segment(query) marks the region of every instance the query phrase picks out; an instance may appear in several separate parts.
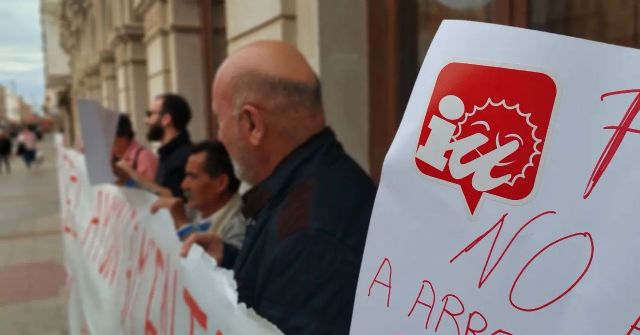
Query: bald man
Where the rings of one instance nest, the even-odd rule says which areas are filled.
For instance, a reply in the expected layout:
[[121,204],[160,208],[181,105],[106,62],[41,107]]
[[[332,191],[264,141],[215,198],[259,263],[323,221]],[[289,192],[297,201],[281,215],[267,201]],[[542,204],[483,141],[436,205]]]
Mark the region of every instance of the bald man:
[[186,254],[193,243],[201,244],[221,265],[235,270],[240,300],[276,325],[286,334],[348,334],[357,280],[375,193],[374,183],[344,151],[331,129],[326,127],[321,99],[320,82],[304,58],[295,48],[280,42],[257,42],[240,49],[226,60],[218,71],[213,84],[213,111],[220,125],[218,136],[228,149],[238,176],[254,187],[243,196],[243,213],[250,223],[242,250],[238,250],[222,242],[218,236],[211,234],[196,234],[183,244],[182,255]]

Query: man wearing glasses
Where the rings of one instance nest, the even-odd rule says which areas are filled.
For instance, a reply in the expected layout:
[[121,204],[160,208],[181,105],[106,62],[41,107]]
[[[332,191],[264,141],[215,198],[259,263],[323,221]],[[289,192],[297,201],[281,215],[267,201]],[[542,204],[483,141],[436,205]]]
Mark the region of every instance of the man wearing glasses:
[[185,176],[185,166],[193,145],[191,141],[187,126],[191,118],[191,110],[187,101],[180,95],[166,93],[156,96],[151,103],[149,109],[146,114],[145,123],[148,128],[147,137],[149,141],[156,141],[162,144],[158,151],[159,157],[159,163],[155,179],[155,183],[170,190],[173,196],[183,198],[184,194],[181,188],[181,184]]

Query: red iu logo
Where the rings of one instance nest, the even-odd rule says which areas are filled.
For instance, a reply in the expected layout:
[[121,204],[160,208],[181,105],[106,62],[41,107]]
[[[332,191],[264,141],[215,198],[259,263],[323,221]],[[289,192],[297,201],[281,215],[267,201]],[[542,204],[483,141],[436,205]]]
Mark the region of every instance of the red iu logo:
[[427,109],[415,156],[416,165],[423,174],[452,183],[460,185],[472,216],[484,192],[511,201],[524,201],[533,191],[554,104],[556,93],[555,83],[548,75],[536,72],[472,64],[450,63],[443,68],[437,78],[432,96]]

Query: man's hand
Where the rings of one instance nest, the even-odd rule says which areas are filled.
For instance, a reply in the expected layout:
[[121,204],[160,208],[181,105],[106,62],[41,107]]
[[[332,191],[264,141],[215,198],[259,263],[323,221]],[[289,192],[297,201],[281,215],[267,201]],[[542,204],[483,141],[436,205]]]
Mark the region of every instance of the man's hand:
[[173,197],[171,190],[156,183],[152,180],[148,179],[142,175],[137,173],[132,167],[128,165],[125,161],[121,159],[114,165],[129,177],[139,184],[141,187],[162,197]]
[[218,265],[222,264],[224,247],[224,244],[220,236],[214,233],[204,232],[206,233],[196,233],[191,235],[183,242],[180,253],[180,256],[185,257],[194,243],[200,245],[209,255],[215,259]]
[[115,163],[115,167],[122,173],[126,174],[127,176],[132,177],[136,174],[135,170],[131,167],[130,168],[129,164],[124,161],[124,159],[120,159]]
[[117,158],[113,156],[111,163],[112,170],[117,179],[115,183],[120,186],[124,185],[126,181],[130,178],[129,174],[120,167],[118,163],[121,161]]
[[161,209],[165,209],[172,210],[178,208],[183,208],[184,204],[181,198],[169,197],[160,197],[151,205],[150,210],[152,214],[156,213]]
[[169,197],[160,197],[150,206],[150,212],[153,214],[157,213],[160,209],[168,209],[174,221],[174,224],[177,230],[184,225],[189,223],[185,209],[183,200],[181,198]]

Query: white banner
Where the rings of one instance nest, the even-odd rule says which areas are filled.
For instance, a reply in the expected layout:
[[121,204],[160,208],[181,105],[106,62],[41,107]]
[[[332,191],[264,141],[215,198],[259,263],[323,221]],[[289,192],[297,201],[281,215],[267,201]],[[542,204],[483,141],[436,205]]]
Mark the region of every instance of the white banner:
[[640,51],[551,34],[487,24],[445,20],[435,36],[419,74],[398,133],[386,158],[361,267],[351,334],[614,334],[640,335],[640,292],[637,288],[640,271],[640,225],[637,220],[640,201],[640,120],[634,120],[640,108]]
[[231,271],[217,267],[214,261],[198,247],[194,247],[185,259],[178,257],[180,245],[168,213],[163,212],[150,216],[149,207],[156,197],[142,191],[118,188],[112,185],[93,187],[89,186],[83,155],[70,150],[60,148],[58,155],[60,196],[64,235],[65,259],[70,278],[69,322],[71,334],[228,334],[282,334],[277,328],[237,301],[236,284]]

